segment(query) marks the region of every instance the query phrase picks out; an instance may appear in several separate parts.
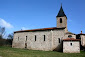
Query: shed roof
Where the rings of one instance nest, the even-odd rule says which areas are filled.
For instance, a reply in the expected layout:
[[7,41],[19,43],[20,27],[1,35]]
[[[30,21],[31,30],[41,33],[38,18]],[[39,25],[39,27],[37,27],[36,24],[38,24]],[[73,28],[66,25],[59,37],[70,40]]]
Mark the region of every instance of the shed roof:
[[80,39],[68,38],[67,39],[63,39],[63,41],[80,41]]

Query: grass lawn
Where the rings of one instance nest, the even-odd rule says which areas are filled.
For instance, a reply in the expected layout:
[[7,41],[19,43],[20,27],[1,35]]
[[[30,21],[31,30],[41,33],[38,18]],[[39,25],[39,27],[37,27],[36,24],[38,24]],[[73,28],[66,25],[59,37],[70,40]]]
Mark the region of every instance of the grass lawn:
[[52,51],[43,51],[29,50],[23,49],[19,49],[8,47],[0,47],[0,56],[5,57],[85,57],[85,51],[81,51],[81,53],[64,53]]

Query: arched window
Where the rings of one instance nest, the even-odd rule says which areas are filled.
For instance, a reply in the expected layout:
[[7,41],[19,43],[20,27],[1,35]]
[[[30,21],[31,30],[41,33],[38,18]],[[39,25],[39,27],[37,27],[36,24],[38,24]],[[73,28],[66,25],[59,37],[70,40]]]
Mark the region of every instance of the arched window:
[[44,42],[45,40],[45,34],[44,36]]
[[27,40],[27,35],[26,37],[26,42]]
[[72,43],[69,44],[72,46]]
[[68,38],[72,38],[72,35],[68,35]]
[[60,23],[62,23],[62,18],[60,18]]
[[36,34],[35,36],[35,42],[36,40]]
[[18,40],[19,42],[19,38],[18,36]]
[[58,38],[59,44],[60,42],[60,38]]

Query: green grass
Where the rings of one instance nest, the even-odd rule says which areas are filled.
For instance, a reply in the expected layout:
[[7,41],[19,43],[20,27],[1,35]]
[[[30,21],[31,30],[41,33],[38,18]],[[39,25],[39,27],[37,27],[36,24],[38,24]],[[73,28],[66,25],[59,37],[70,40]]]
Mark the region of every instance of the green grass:
[[40,51],[32,50],[20,49],[8,47],[0,47],[0,56],[5,57],[85,57],[85,51],[81,51],[81,53],[64,53],[52,51]]

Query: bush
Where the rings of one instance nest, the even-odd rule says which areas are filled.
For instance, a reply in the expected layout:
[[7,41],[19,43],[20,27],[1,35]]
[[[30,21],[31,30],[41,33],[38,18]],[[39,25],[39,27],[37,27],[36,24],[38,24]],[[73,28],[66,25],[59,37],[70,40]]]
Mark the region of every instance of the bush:
[[11,46],[12,44],[12,39],[0,39],[0,46]]
[[6,39],[0,39],[0,46],[6,45]]

